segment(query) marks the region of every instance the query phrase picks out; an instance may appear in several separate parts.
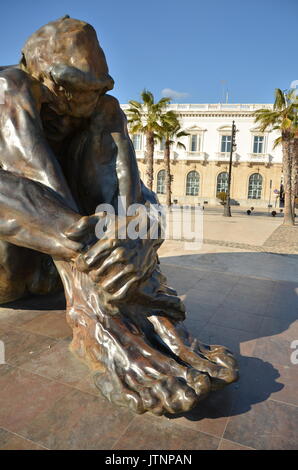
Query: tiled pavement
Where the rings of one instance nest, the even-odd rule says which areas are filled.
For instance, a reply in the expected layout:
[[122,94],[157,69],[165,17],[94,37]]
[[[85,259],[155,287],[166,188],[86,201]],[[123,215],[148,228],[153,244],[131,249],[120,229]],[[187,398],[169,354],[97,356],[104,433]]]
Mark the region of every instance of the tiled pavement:
[[29,299],[0,309],[0,339],[5,342],[6,364],[0,366],[0,449],[192,449],[298,449],[298,366],[291,363],[291,343],[298,338],[298,283],[216,271],[205,265],[188,264],[180,257],[163,260],[163,268],[170,282],[184,297],[188,312],[187,324],[200,339],[208,343],[224,344],[234,351],[240,361],[241,377],[238,383],[212,395],[195,410],[183,416],[168,418],[148,415],[135,416],[129,411],[111,405],[99,395],[93,384],[86,366],[74,358],[68,350],[71,332],[65,321],[63,300],[58,298]]

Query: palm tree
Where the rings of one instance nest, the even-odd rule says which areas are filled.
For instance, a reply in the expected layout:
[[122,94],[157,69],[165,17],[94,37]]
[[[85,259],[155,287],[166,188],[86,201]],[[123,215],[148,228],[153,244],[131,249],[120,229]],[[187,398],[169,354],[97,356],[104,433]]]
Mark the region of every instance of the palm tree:
[[185,149],[185,145],[176,140],[184,136],[190,135],[181,129],[181,126],[176,114],[172,110],[162,114],[161,117],[161,129],[157,136],[160,141],[164,143],[164,162],[165,168],[166,200],[166,204],[169,208],[171,205],[171,177],[170,154],[171,146],[176,142],[177,147],[181,147]]
[[284,218],[284,224],[289,225],[294,225],[293,195],[294,191],[293,182],[293,172],[294,160],[293,143],[295,135],[295,129],[297,121],[297,102],[294,95],[294,90],[291,90],[284,94],[283,91],[277,88],[275,91],[275,99],[273,109],[258,109],[255,113],[255,122],[260,123],[260,131],[263,132],[268,129],[277,130],[282,134],[274,141],[274,148],[280,144],[282,145],[283,161],[284,189],[285,193]]
[[130,107],[127,111],[128,115],[128,121],[130,125],[130,131],[132,134],[141,133],[146,136],[146,146],[145,159],[147,167],[146,171],[147,181],[147,185],[150,190],[152,190],[153,184],[153,173],[154,151],[154,139],[156,134],[160,132],[161,128],[160,123],[160,117],[162,113],[171,100],[167,97],[163,98],[156,103],[155,104],[153,94],[145,88],[141,94],[142,102],[131,100],[129,101]]

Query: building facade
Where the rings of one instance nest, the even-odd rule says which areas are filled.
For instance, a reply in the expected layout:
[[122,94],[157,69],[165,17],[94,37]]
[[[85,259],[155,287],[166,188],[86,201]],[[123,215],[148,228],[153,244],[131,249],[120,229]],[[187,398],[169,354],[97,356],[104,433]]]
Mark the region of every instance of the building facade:
[[[227,188],[232,123],[234,119],[236,126],[236,140],[237,148],[233,155],[233,160],[231,184],[231,203],[237,205],[248,207],[266,207],[270,204],[278,207],[280,202],[278,195],[282,181],[282,153],[280,145],[273,150],[274,140],[279,136],[276,131],[260,133],[254,120],[254,110],[261,108],[272,108],[272,104],[172,104],[167,108],[176,112],[182,127],[189,135],[178,140],[185,145],[185,149],[173,144],[171,151],[172,199],[179,204],[201,204],[216,205],[220,203],[217,195],[221,192],[226,192]],[[154,189],[162,203],[165,197],[165,174],[163,158],[163,143],[157,142],[155,146],[154,163]],[[136,152],[141,178],[146,182],[145,148],[146,148],[145,136],[140,134],[131,135]],[[121,105],[124,112],[128,109],[129,105]]]

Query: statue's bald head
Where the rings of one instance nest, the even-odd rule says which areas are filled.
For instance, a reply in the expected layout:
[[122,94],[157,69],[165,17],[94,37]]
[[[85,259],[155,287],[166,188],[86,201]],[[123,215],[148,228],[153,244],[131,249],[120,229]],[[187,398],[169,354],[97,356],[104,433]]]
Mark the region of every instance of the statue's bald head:
[[21,64],[31,75],[41,81],[49,77],[57,84],[69,89],[84,90],[109,90],[113,88],[114,81],[109,75],[105,55],[99,44],[95,30],[92,26],[82,21],[65,16],[42,27],[28,38],[22,50],[23,55]]

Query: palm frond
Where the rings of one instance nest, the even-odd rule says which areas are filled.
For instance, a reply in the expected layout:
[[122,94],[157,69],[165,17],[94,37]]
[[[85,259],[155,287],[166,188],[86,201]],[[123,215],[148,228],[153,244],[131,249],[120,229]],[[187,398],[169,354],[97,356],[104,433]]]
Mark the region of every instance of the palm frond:
[[275,99],[274,104],[273,106],[274,110],[283,110],[286,106],[287,105],[286,98],[284,93],[281,89],[277,88],[275,90]]
[[152,106],[154,103],[154,98],[153,93],[146,89],[144,89],[141,94],[142,99],[145,104],[149,106]]
[[163,107],[169,104],[170,104],[171,100],[171,98],[167,97],[163,97],[165,98],[161,98],[157,103],[158,105]]
[[279,145],[282,143],[282,136],[281,136],[277,138],[276,138],[273,144],[273,149],[274,149]]
[[132,107],[138,109],[136,110],[141,110],[142,108],[142,104],[140,102],[133,100],[129,100],[129,103]]
[[180,148],[184,148],[182,149],[186,150],[186,146],[181,142],[178,141],[177,143],[177,147]]
[[177,138],[189,136],[190,134],[184,131],[180,131],[182,132],[178,132],[176,135]]
[[144,132],[144,125],[143,127],[141,123],[134,123],[136,124],[132,124],[129,128],[131,134],[135,134]]

